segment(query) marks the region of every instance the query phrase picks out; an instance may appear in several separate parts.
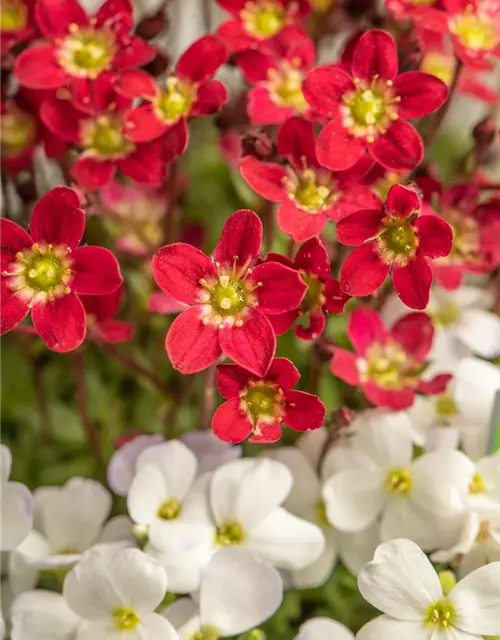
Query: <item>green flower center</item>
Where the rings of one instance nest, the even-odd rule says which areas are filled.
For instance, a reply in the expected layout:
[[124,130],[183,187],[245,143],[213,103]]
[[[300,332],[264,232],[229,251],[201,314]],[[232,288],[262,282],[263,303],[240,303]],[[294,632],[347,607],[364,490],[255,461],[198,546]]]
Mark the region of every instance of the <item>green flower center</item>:
[[136,628],[140,624],[140,619],[133,609],[128,608],[124,607],[119,607],[114,611],[112,615],[114,620],[115,626],[119,631],[130,631]]
[[247,389],[242,396],[242,402],[251,419],[255,422],[263,418],[273,418],[276,414],[280,404],[279,398],[275,387],[267,384],[258,384]]
[[208,626],[203,626],[200,631],[195,633],[194,635],[190,636],[189,640],[218,640],[220,637],[220,635],[214,627]]
[[61,282],[65,273],[65,268],[61,260],[53,254],[49,253],[44,255],[35,254],[27,262],[25,270],[25,276],[27,284],[34,289],[42,291],[48,291],[53,288]]
[[165,520],[171,520],[176,519],[179,515],[182,509],[182,504],[174,498],[170,498],[170,499],[162,503],[157,512],[158,517]]
[[29,114],[18,111],[6,113],[2,116],[0,124],[0,137],[3,154],[10,154],[19,152],[31,146],[35,142],[36,126],[35,121]]
[[62,42],[57,52],[57,58],[62,67],[72,76],[83,77],[94,79],[102,72],[109,69],[116,52],[116,40],[112,31],[108,28],[98,29],[91,27],[83,27],[73,24],[70,28],[70,33]]
[[244,9],[241,13],[244,25],[247,31],[255,36],[263,38],[269,38],[274,36],[281,31],[285,24],[285,12],[282,6],[272,1],[266,2],[260,2],[247,2]]
[[280,106],[290,107],[300,114],[304,112],[309,108],[302,91],[302,84],[304,77],[302,71],[289,65],[284,63],[280,71],[272,70],[268,71],[271,82],[271,94],[276,104]]
[[215,535],[215,541],[216,545],[221,547],[239,545],[243,543],[245,539],[245,532],[243,527],[238,521],[229,521],[222,524],[217,528]]
[[394,223],[388,225],[384,234],[385,244],[389,250],[396,254],[407,254],[414,250],[417,244],[417,238],[413,227],[409,224]]
[[170,123],[176,122],[179,118],[188,114],[196,98],[196,92],[194,87],[181,83],[176,77],[169,77],[166,83],[166,88],[165,92],[161,94],[157,101],[157,108],[162,119]]
[[474,495],[482,494],[486,492],[486,484],[484,479],[482,475],[478,473],[475,473],[469,485],[469,494]]
[[325,298],[323,294],[324,289],[324,285],[318,277],[317,275],[307,272],[302,271],[300,274],[303,281],[307,284],[308,288],[300,306],[303,311],[307,311],[313,309],[321,307],[324,302]]
[[450,25],[450,29],[456,35],[460,42],[464,47],[473,51],[487,51],[493,48],[496,44],[497,40],[494,27],[493,18],[483,17],[473,13],[467,13],[463,15],[452,19]]
[[129,154],[133,149],[133,144],[125,138],[122,132],[123,123],[120,117],[113,115],[101,115],[96,119],[87,124],[87,128],[83,137],[85,146],[91,148],[98,157],[110,159],[123,157]]
[[388,493],[398,495],[406,495],[411,491],[412,485],[412,477],[411,472],[403,468],[390,470],[387,475],[385,483],[385,489]]
[[351,115],[355,123],[362,126],[367,125],[373,125],[380,121],[384,115],[386,110],[386,103],[383,95],[370,89],[358,90],[350,103],[350,107]]
[[3,0],[0,12],[0,21],[1,31],[5,32],[16,31],[23,29],[28,25],[28,7],[20,0]]
[[310,170],[305,170],[299,180],[299,181],[292,194],[294,199],[301,208],[312,213],[320,212],[328,206],[331,194],[330,189],[324,185],[317,184],[314,172]]
[[375,343],[367,350],[366,357],[366,363],[362,365],[360,373],[363,378],[375,382],[379,387],[389,389],[399,389],[406,385],[410,384],[411,380],[407,375],[411,364],[407,354],[399,344],[392,342],[388,344]]
[[439,306],[439,307],[436,311],[432,313],[432,317],[436,323],[442,326],[449,326],[454,324],[460,319],[461,311],[460,307],[452,302],[448,301]]
[[226,276],[220,276],[219,281],[216,283],[211,292],[211,303],[213,308],[222,316],[231,316],[244,309],[247,305],[247,292],[240,280]]
[[440,417],[445,418],[453,416],[458,414],[458,409],[454,399],[451,395],[447,394],[443,394],[436,397],[434,404],[435,413]]
[[429,606],[426,611],[424,620],[426,625],[432,628],[442,630],[444,631],[450,629],[453,625],[457,618],[456,610],[452,604],[445,600],[441,600],[434,603]]

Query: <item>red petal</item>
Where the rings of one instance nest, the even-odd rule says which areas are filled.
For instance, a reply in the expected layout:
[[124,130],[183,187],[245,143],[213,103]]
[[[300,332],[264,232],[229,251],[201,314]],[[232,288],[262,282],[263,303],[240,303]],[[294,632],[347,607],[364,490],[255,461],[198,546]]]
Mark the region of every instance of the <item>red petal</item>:
[[213,35],[207,35],[200,38],[184,51],[179,60],[176,66],[175,72],[177,76],[185,78],[197,83],[200,83],[212,77],[216,72],[226,61],[229,53],[225,44],[217,37]]
[[256,426],[253,435],[248,440],[249,443],[253,443],[268,444],[276,442],[280,440],[282,433],[282,424],[278,422],[266,423],[259,421]]
[[219,332],[217,327],[211,324],[203,324],[200,319],[200,307],[196,305],[181,313],[173,322],[167,334],[165,344],[166,350],[173,367],[184,374],[191,374],[205,369],[215,362],[221,353],[218,336]]
[[250,420],[240,408],[240,400],[236,398],[225,402],[217,409],[213,416],[211,425],[213,433],[222,441],[234,444],[244,441],[250,434],[253,426]]
[[328,278],[325,285],[324,293],[325,297],[324,308],[330,313],[342,313],[346,304],[350,299],[350,296],[342,291],[340,283],[336,278]]
[[228,92],[226,87],[220,80],[207,80],[198,87],[197,94],[197,99],[190,111],[190,116],[203,116],[218,113],[228,98]]
[[289,389],[295,386],[300,379],[300,373],[292,362],[288,358],[277,357],[279,358],[274,358],[266,374],[266,379],[274,382],[283,389]]
[[250,84],[255,84],[267,81],[268,79],[268,70],[277,68],[277,62],[269,55],[264,55],[261,51],[255,50],[248,50],[235,56],[235,62],[240,69],[246,81]]
[[74,24],[82,26],[88,24],[89,19],[85,10],[76,0],[37,0],[35,10],[36,22],[42,33],[50,38],[56,38],[66,35],[69,31],[70,24]]
[[162,291],[158,291],[150,295],[147,305],[149,311],[166,315],[179,313],[188,307],[185,303],[180,302],[168,294],[167,294]]
[[47,43],[33,46],[26,49],[16,58],[14,69],[14,74],[20,85],[32,89],[56,89],[61,87],[67,82],[68,78],[67,72],[60,67],[55,56],[55,45]]
[[26,248],[31,247],[34,242],[28,233],[13,221],[4,218],[0,218],[0,250],[1,268],[5,269],[15,260],[16,254]]
[[183,154],[187,147],[188,143],[188,131],[186,121],[185,119],[181,119],[166,132],[160,142],[162,149],[163,160],[166,164],[170,164],[181,155]]
[[143,66],[150,62],[156,57],[157,53],[155,48],[137,36],[127,36],[126,38],[122,38],[120,43],[121,45],[113,61],[113,65],[115,69],[125,69]]
[[300,339],[305,340],[314,340],[323,333],[326,323],[326,319],[325,315],[321,309],[314,309],[309,312],[308,320],[308,324],[305,325],[301,324],[296,324],[294,331],[295,335]]
[[278,225],[281,231],[291,236],[297,242],[305,241],[320,234],[323,230],[327,220],[326,216],[322,213],[310,213],[298,208],[293,201],[287,198],[281,202],[277,212],[277,217]]
[[330,271],[330,262],[328,253],[325,247],[319,238],[315,237],[309,240],[302,245],[297,253],[295,260],[295,268],[301,270],[314,274],[322,278],[328,278]]
[[148,73],[144,71],[136,69],[121,72],[115,82],[115,88],[118,93],[130,99],[141,97],[152,99],[158,94],[158,89],[154,78]]
[[80,125],[83,118],[83,114],[72,107],[67,100],[59,100],[52,98],[43,102],[40,111],[40,116],[43,122],[49,129],[53,133],[67,142],[76,143],[80,143]]
[[375,76],[377,76],[384,80],[392,80],[396,77],[398,70],[398,61],[396,44],[393,37],[388,32],[375,29],[366,32],[361,36],[357,44],[353,53],[351,69],[353,76],[363,79],[370,80]]
[[377,210],[366,210],[353,213],[345,217],[337,223],[337,238],[340,243],[351,246],[358,246],[373,238],[380,232],[382,220],[385,216],[384,212]]
[[400,99],[397,108],[398,115],[405,119],[418,118],[429,114],[437,110],[446,100],[448,96],[448,89],[444,82],[432,74],[416,71],[412,71],[401,74],[397,77],[394,83],[394,92]]
[[223,353],[238,364],[259,376],[264,376],[274,356],[276,345],[276,338],[272,327],[267,317],[261,313],[253,311],[245,318],[241,327],[231,326],[226,326],[219,331],[219,342]]
[[74,293],[70,294],[47,303],[39,303],[34,305],[31,313],[33,324],[37,332],[49,349],[59,352],[66,352],[76,349],[84,340],[86,333],[86,314],[82,303]]
[[317,396],[301,391],[289,390],[284,394],[285,408],[285,413],[283,417],[284,424],[297,431],[304,432],[320,428],[323,425],[326,413],[326,409],[324,405]]
[[237,266],[243,266],[252,258],[258,256],[262,242],[263,229],[261,219],[252,211],[244,209],[235,212],[229,217],[224,226],[220,237],[215,249],[214,254],[215,260],[222,264],[231,265],[235,262]]
[[106,342],[111,343],[120,343],[128,341],[132,338],[135,332],[135,328],[133,324],[125,321],[109,320],[105,321],[94,326],[93,331],[97,336],[97,337]]
[[156,109],[152,103],[147,103],[141,105],[126,112],[124,120],[125,122],[125,127],[124,131],[127,138],[135,142],[147,142],[161,136],[169,129],[169,125],[159,119],[156,113]]
[[189,304],[195,304],[201,287],[199,280],[216,278],[216,270],[210,258],[197,248],[185,243],[175,243],[160,248],[153,257],[152,264],[153,275],[159,287],[165,292],[177,300]]
[[373,405],[387,407],[395,411],[401,411],[407,409],[413,405],[415,397],[413,389],[408,387],[400,390],[392,390],[382,389],[373,383],[369,382],[364,387],[364,391],[367,398]]
[[111,29],[117,35],[124,35],[130,32],[133,27],[133,7],[130,0],[106,0],[101,6],[95,15],[96,25],[99,26],[103,25]]
[[307,289],[307,285],[301,277],[298,271],[277,262],[266,262],[255,267],[250,277],[252,282],[257,286],[256,291],[259,311],[266,314],[277,314],[296,309],[300,304],[306,293]]
[[317,167],[318,163],[315,149],[316,143],[313,125],[311,122],[299,117],[294,117],[287,120],[280,128],[278,132],[277,143],[278,150],[280,155],[288,158],[295,167],[300,170],[304,170],[304,165],[308,167]]
[[366,350],[375,342],[381,342],[386,338],[388,333],[383,324],[380,315],[372,308],[365,306],[360,306],[353,310],[349,317],[347,332],[350,341],[360,355],[364,355]]
[[288,331],[298,317],[298,313],[296,310],[294,310],[281,314],[267,316],[277,336],[282,335]]
[[419,241],[418,250],[419,255],[424,255],[433,258],[443,257],[450,254],[453,244],[453,232],[452,228],[445,220],[434,214],[419,216],[413,225],[417,231]]
[[134,152],[129,156],[121,160],[116,161],[118,168],[127,176],[139,184],[144,184],[154,186],[160,186],[165,180],[167,169],[165,162],[165,151],[163,145],[163,139],[159,138],[149,143],[138,144]]
[[92,315],[100,322],[107,320],[115,315],[118,311],[123,293],[123,287],[118,287],[116,290],[109,294],[103,295],[80,295],[83,304],[88,315]]
[[223,40],[231,52],[236,53],[244,51],[250,48],[256,40],[247,34],[243,26],[239,20],[228,20],[220,25],[217,31],[217,35]]
[[392,338],[402,345],[406,352],[419,363],[425,360],[431,348],[434,336],[434,328],[431,320],[428,314],[417,312],[407,314],[395,323],[390,332]]
[[391,187],[388,193],[385,205],[386,211],[399,217],[406,218],[414,213],[419,211],[421,205],[419,197],[415,190],[396,184]]
[[357,365],[357,355],[344,349],[335,348],[333,354],[332,360],[330,364],[330,371],[337,377],[354,386],[358,386],[360,383],[359,373]]
[[361,210],[376,209],[382,206],[380,200],[367,186],[361,185],[350,185],[345,187],[345,190],[340,192],[340,197],[335,203],[333,207],[326,212],[329,217],[335,221],[338,221],[350,214]]
[[352,296],[363,296],[371,294],[381,286],[389,272],[389,266],[382,261],[373,242],[357,248],[350,253],[345,260],[341,268],[340,275],[341,286],[344,292]]
[[387,169],[394,171],[402,171],[411,170],[418,166],[422,160],[424,151],[423,143],[421,138],[417,131],[406,121],[401,118],[397,118],[383,135],[379,135],[375,140],[368,148],[373,158]]
[[70,175],[78,184],[82,189],[91,191],[99,189],[111,181],[115,172],[116,168],[115,162],[111,160],[98,160],[91,156],[80,155],[76,162],[70,168]]
[[447,290],[455,290],[460,286],[464,278],[464,274],[460,266],[453,266],[439,265],[435,263],[431,265],[434,277],[441,287]]
[[254,374],[238,365],[232,364],[222,364],[217,366],[216,379],[217,388],[220,394],[226,399],[237,398],[242,390],[247,387],[250,380],[254,380],[257,378]]
[[432,271],[425,257],[417,257],[410,261],[406,267],[401,267],[394,265],[392,275],[394,286],[399,297],[405,305],[413,309],[425,309],[429,301],[430,289],[432,282]]
[[75,249],[71,255],[73,262],[72,269],[74,273],[73,279],[71,283],[71,288],[78,293],[90,295],[99,295],[113,293],[123,282],[118,262],[113,254],[107,249],[95,246],[83,246]]
[[342,171],[348,169],[356,164],[360,159],[365,151],[366,145],[363,139],[353,137],[343,125],[341,120],[338,118],[325,126],[320,133],[317,139],[316,147],[317,157],[320,164],[334,171]]
[[29,305],[27,301],[22,299],[10,289],[3,277],[0,282],[1,290],[0,321],[0,335],[7,333],[15,327],[25,318],[29,311]]
[[434,377],[430,380],[419,380],[418,391],[425,394],[435,395],[445,393],[447,389],[449,383],[454,377],[450,374],[439,374]]
[[350,76],[341,69],[328,66],[315,68],[308,73],[303,83],[302,88],[304,96],[314,111],[323,116],[329,118],[337,117],[339,113],[342,97],[347,93],[355,90],[355,86]]
[[276,124],[280,124],[293,115],[294,111],[292,108],[278,105],[272,100],[268,87],[262,86],[249,90],[248,95],[247,111],[251,122],[255,126],[259,125],[262,126]]
[[74,190],[67,187],[56,187],[41,198],[35,206],[30,221],[30,229],[33,242],[62,245],[73,249],[78,245],[83,235],[85,224],[85,217],[83,212],[79,207],[80,203],[78,195]]
[[287,173],[283,166],[273,163],[268,163],[262,162],[251,156],[247,156],[240,161],[239,168],[242,176],[249,186],[261,196],[273,202],[279,202],[286,197],[286,193],[284,183]]

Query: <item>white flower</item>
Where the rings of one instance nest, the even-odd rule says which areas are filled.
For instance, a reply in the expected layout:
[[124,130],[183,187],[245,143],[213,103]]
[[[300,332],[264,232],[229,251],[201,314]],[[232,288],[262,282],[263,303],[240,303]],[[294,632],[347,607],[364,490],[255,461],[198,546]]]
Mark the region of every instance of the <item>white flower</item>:
[[357,636],[358,640],[472,640],[500,633],[500,563],[492,563],[475,571],[464,578],[445,596],[440,580],[426,556],[416,544],[408,540],[400,539],[381,544],[375,553],[374,559],[358,575],[358,585],[361,593],[365,599],[385,614],[371,621],[361,629]]
[[300,569],[314,562],[324,549],[324,537],[318,527],[291,514],[280,506],[288,495],[292,485],[292,477],[288,469],[281,463],[266,458],[237,460],[224,465],[211,474],[207,474],[199,479],[185,503],[183,509],[183,520],[168,527],[156,528],[151,531],[151,543],[159,550],[179,547],[179,540],[183,540],[187,532],[197,538],[208,553],[212,554],[221,547],[237,545],[243,545],[274,566],[289,569]]
[[31,493],[24,484],[16,482],[9,482],[12,462],[12,457],[8,448],[0,444],[0,476],[1,480],[0,493],[0,521],[1,525],[0,536],[0,550],[5,551],[13,550],[21,544],[28,534],[32,526],[33,520],[33,498]]
[[164,610],[163,615],[172,623],[179,633],[180,640],[189,640],[196,638],[211,640],[240,634],[257,626],[272,616],[281,604],[283,593],[283,586],[279,573],[272,567],[264,563],[247,550],[233,547],[219,550],[212,558],[202,574],[198,604],[188,598],[182,598]]
[[82,619],[70,609],[62,595],[57,593],[43,590],[26,591],[14,601],[12,609],[12,640],[74,640],[77,628]]
[[342,624],[331,619],[318,617],[310,619],[299,628],[299,633],[294,640],[354,640],[354,634]]
[[157,434],[155,435],[139,435],[123,445],[115,451],[109,462],[107,472],[107,480],[109,486],[115,494],[125,497],[129,490],[136,472],[136,465],[137,459],[141,452],[147,448],[165,441],[162,435]]
[[368,427],[356,437],[354,444],[358,457],[354,467],[335,474],[324,484],[323,493],[328,519],[334,527],[346,532],[354,532],[367,528],[381,515],[381,539],[386,540],[400,536],[411,538],[425,548],[436,548],[442,540],[441,536],[451,534],[448,520],[465,513],[469,485],[474,473],[474,464],[461,452],[444,449],[425,454],[412,461],[413,447],[408,435],[401,431],[391,422],[379,422]]
[[76,640],[177,640],[178,636],[170,623],[164,618],[154,612],[161,602],[167,592],[167,573],[156,561],[137,549],[101,545],[87,552],[76,566],[68,573],[63,586],[63,595],[70,608],[87,623],[78,628]]

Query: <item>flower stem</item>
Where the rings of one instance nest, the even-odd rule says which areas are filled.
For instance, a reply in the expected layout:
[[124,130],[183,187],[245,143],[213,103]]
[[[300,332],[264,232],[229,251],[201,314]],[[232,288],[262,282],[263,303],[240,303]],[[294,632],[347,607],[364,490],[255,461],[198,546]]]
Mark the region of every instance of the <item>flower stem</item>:
[[178,162],[176,161],[170,165],[168,177],[165,185],[166,191],[167,201],[165,213],[163,220],[163,241],[165,245],[173,242],[177,239],[175,214],[176,202],[176,187],[178,171]]
[[211,420],[212,418],[215,399],[215,388],[216,368],[217,362],[214,362],[206,371],[203,389],[202,402],[200,414],[200,430],[206,430],[210,429]]

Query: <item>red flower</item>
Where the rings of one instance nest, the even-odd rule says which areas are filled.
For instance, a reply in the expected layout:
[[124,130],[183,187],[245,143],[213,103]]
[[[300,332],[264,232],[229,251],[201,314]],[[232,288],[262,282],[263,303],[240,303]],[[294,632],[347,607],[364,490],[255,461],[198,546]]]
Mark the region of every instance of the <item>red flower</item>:
[[233,15],[233,19],[226,21],[219,27],[217,34],[224,40],[231,51],[235,53],[258,47],[263,53],[268,50],[266,45],[272,44],[273,38],[279,34],[287,25],[299,25],[307,16],[310,10],[307,0],[217,0],[218,5]]
[[250,156],[243,158],[239,166],[243,178],[261,196],[271,201],[280,202],[277,214],[278,222],[281,231],[292,236],[295,241],[303,241],[321,233],[328,219],[337,220],[361,208],[378,207],[380,202],[366,186],[356,184],[360,176],[370,169],[371,162],[367,156],[359,161],[358,165],[348,172],[334,174],[320,165],[316,156],[313,124],[299,118],[292,118],[282,125],[278,133],[278,151],[288,162],[287,166],[274,163],[262,162]]
[[313,66],[316,54],[314,44],[305,33],[295,28],[285,28],[274,40],[272,51],[265,53],[257,49],[246,51],[236,56],[236,61],[247,81],[257,86],[248,92],[248,114],[253,125],[280,124],[293,115],[308,115],[310,108],[303,95],[302,84],[308,70]]
[[274,358],[266,374],[261,377],[237,365],[231,364],[217,365],[217,389],[226,400],[217,410],[212,419],[212,430],[217,437],[226,442],[239,443],[251,435],[250,442],[274,442],[280,439],[283,425],[301,432],[317,429],[323,425],[326,410],[319,398],[311,394],[290,389],[300,380],[300,374],[291,361],[285,358]]
[[393,14],[396,19],[402,21],[411,18],[415,12],[421,9],[423,5],[433,6],[437,0],[385,0],[385,4],[390,12]]
[[145,64],[153,59],[156,54],[155,50],[138,36],[130,35],[133,25],[132,5],[130,0],[106,0],[93,18],[89,18],[84,8],[75,0],[37,0],[36,11],[36,21],[39,29],[49,41],[34,45],[22,52],[16,61],[15,74],[20,84],[33,89],[57,89],[69,83],[90,95],[89,80],[93,80],[105,71],[131,68]]
[[303,85],[304,95],[314,110],[332,121],[324,127],[317,140],[318,160],[324,165],[335,171],[344,170],[354,165],[361,157],[367,148],[374,159],[386,168],[396,171],[413,169],[421,162],[423,154],[423,143],[420,135],[406,119],[424,116],[438,109],[446,100],[448,93],[446,85],[435,76],[416,71],[398,74],[398,62],[396,45],[392,36],[385,31],[372,30],[363,34],[344,56],[342,65],[321,67],[310,71]]
[[383,209],[359,211],[348,216],[337,223],[337,236],[340,243],[357,247],[347,258],[341,268],[340,276],[342,289],[353,296],[365,296],[372,293],[381,286],[390,272],[395,289],[402,302],[412,309],[423,309],[428,305],[432,276],[432,270],[428,260],[449,255],[452,246],[453,231],[449,224],[435,214],[421,215],[419,198],[415,191],[396,184],[390,190]]
[[122,297],[123,291],[123,287],[120,286],[113,292],[106,295],[79,295],[85,309],[87,316],[87,322],[89,333],[94,340],[110,343],[118,343],[130,340],[133,336],[135,329],[133,323],[113,319],[118,311]]
[[420,377],[422,366],[431,347],[434,335],[434,329],[430,318],[425,313],[410,313],[401,318],[388,331],[384,326],[377,311],[361,305],[350,313],[347,330],[348,336],[357,353],[338,348],[334,348],[330,369],[332,373],[351,385],[362,386],[364,392],[369,401],[378,406],[385,406],[395,410],[403,410],[413,405],[415,391],[427,394],[438,394],[444,392],[452,375],[440,374],[431,380],[423,381]]
[[42,120],[51,131],[67,142],[78,146],[82,150],[70,170],[71,175],[82,188],[90,190],[97,189],[108,183],[113,177],[118,168],[124,175],[139,183],[159,186],[165,179],[166,165],[185,150],[187,141],[181,130],[174,130],[165,137],[150,143],[136,144],[125,137],[124,114],[131,101],[115,93],[113,89],[114,73],[100,75],[94,83],[94,103],[90,110],[85,95],[77,108],[68,101],[52,98],[42,105],[41,114]]
[[334,313],[341,313],[350,297],[341,290],[339,281],[330,276],[330,263],[328,254],[320,239],[316,237],[304,243],[298,251],[294,261],[278,254],[269,253],[266,260],[277,261],[297,270],[308,287],[307,291],[298,308],[278,315],[269,317],[277,335],[283,334],[290,328],[297,318],[308,314],[309,321],[307,325],[298,324],[294,331],[296,336],[304,340],[312,340],[318,337],[323,332],[325,325],[325,312]]
[[36,29],[34,22],[33,10],[35,4],[35,0],[3,0],[1,8],[1,29],[0,33],[1,43],[1,56],[6,55],[13,46],[32,37]]
[[122,282],[118,263],[112,253],[105,248],[90,246],[77,247],[84,233],[85,217],[76,192],[66,187],[59,187],[50,191],[35,206],[30,222],[30,235],[14,222],[2,218],[0,249],[2,271],[1,276],[2,303],[0,316],[1,334],[10,331],[22,321],[30,310],[34,328],[50,349],[60,352],[70,351],[78,347],[86,336],[86,316],[84,307],[77,294],[99,295],[113,293]]
[[153,275],[160,288],[177,300],[192,306],[175,319],[166,337],[166,349],[173,366],[183,373],[192,373],[205,369],[223,353],[242,366],[260,376],[265,374],[274,355],[276,344],[275,334],[267,315],[279,314],[297,307],[304,296],[307,287],[296,271],[276,262],[269,262],[250,267],[260,250],[262,239],[262,223],[256,214],[247,210],[240,210],[233,214],[226,222],[212,259],[193,246],[183,243],[176,243],[162,247],[153,258]]
[[176,66],[174,74],[167,78],[164,89],[159,89],[153,77],[144,71],[134,70],[122,73],[116,84],[117,91],[131,99],[140,97],[147,102],[129,111],[126,116],[127,127],[126,132],[129,139],[136,142],[143,142],[157,138],[176,125],[185,130],[187,117],[207,115],[218,112],[227,99],[227,91],[223,83],[212,78],[221,65],[225,63],[228,53],[226,46],[215,36],[207,35],[194,42],[181,56]]

